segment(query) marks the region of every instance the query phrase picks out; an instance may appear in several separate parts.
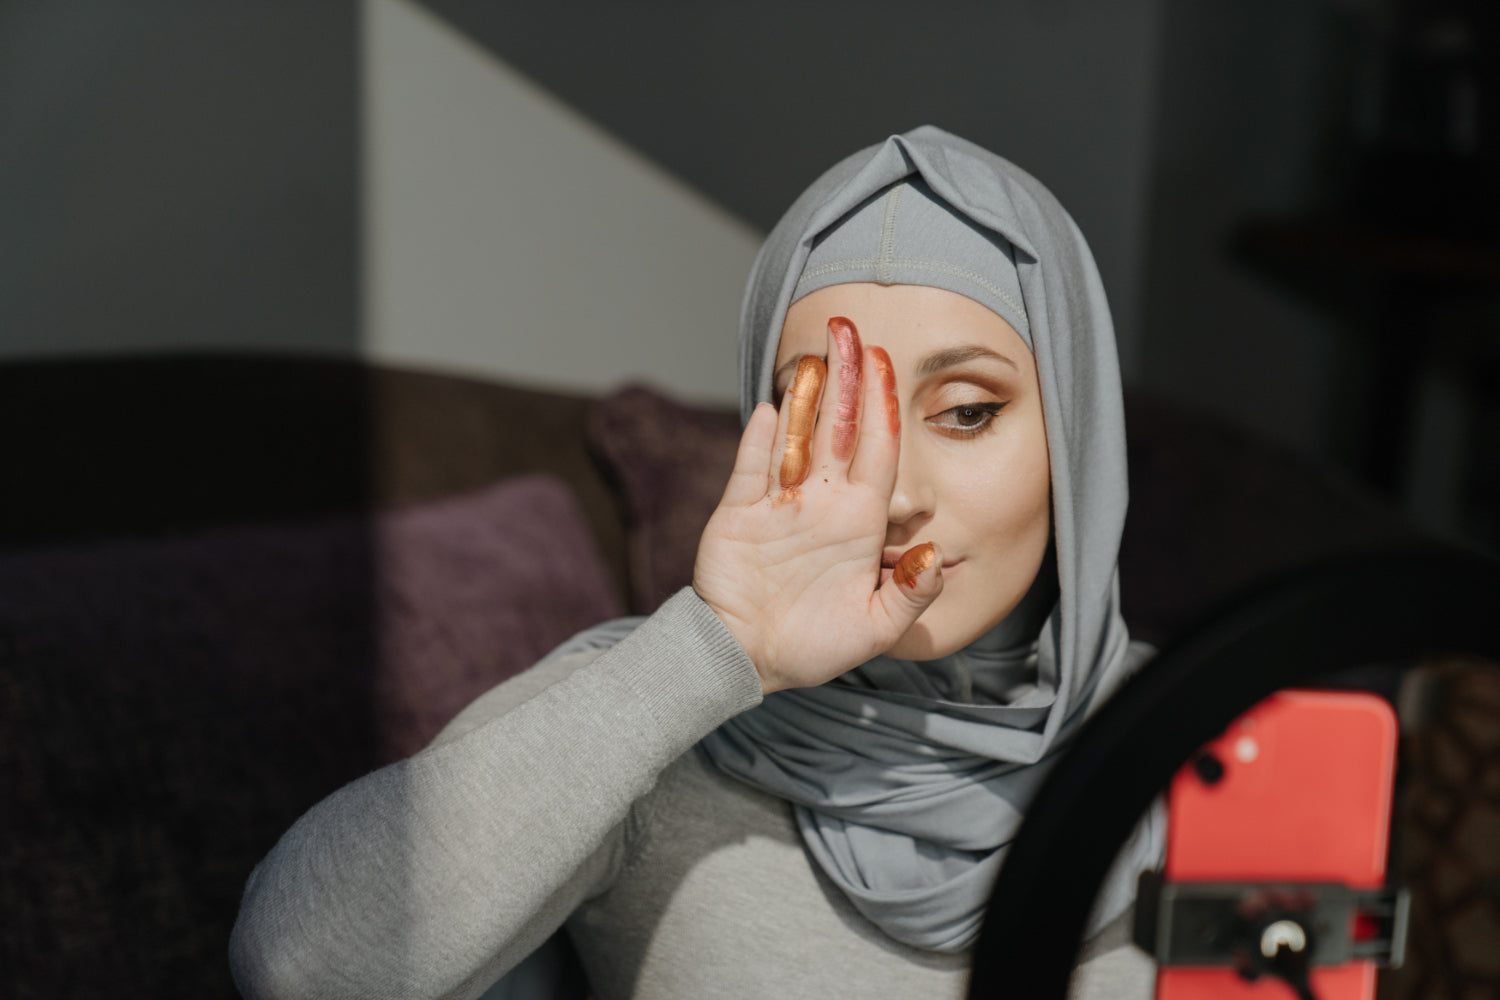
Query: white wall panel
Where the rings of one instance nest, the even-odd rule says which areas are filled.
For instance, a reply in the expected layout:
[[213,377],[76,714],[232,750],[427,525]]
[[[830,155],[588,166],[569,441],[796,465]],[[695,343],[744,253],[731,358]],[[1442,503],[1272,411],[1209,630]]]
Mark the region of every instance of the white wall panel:
[[624,146],[409,0],[366,0],[364,12],[364,239],[363,350],[376,359],[454,370],[564,389],[601,390],[632,378],[647,379],[686,398],[728,402],[736,398],[736,318],[742,286],[760,235]]

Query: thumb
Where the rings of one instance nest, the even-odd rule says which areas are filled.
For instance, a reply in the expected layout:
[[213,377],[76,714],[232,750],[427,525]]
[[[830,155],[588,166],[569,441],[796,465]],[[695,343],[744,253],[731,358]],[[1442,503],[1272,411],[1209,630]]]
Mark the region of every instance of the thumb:
[[885,643],[886,648],[900,638],[941,593],[943,586],[941,550],[933,543],[927,542],[907,550],[897,562],[889,585],[881,587],[872,597],[878,602],[891,630]]

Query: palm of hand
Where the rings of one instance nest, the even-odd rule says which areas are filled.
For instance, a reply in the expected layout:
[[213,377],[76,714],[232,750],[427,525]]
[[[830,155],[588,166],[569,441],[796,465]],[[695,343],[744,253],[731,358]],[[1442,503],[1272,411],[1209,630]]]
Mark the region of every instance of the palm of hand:
[[[890,361],[879,348],[863,350],[851,322],[830,320],[830,357],[840,357],[837,390],[824,393],[822,360],[805,356],[779,415],[766,403],[758,407],[745,429],[730,482],[701,539],[693,587],[725,623],[758,668],[764,691],[823,683],[892,646],[942,588],[932,546],[919,546],[902,559],[916,564],[905,586],[880,586],[880,564],[900,442]],[[879,378],[863,379],[866,359],[878,370]]]

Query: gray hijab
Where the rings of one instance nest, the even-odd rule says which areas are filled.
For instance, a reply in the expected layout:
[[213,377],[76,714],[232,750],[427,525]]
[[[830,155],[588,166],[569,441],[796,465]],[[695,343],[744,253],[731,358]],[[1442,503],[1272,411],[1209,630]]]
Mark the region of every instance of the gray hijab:
[[[899,942],[952,953],[973,944],[996,875],[1028,805],[1054,759],[1083,721],[1142,662],[1147,648],[1131,644],[1119,609],[1117,559],[1126,506],[1124,419],[1115,345],[1103,287],[1090,252],[1072,219],[1040,183],[999,156],[933,127],[921,127],[850,156],[815,181],[774,228],[754,263],[740,315],[742,415],[769,398],[779,334],[790,302],[817,287],[844,279],[929,284],[965,293],[1003,315],[1026,341],[1036,358],[1051,465],[1056,543],[1029,594],[994,630],[949,658],[923,663],[877,658],[818,688],[780,691],[703,739],[699,750],[723,772],[791,801],[809,855],[858,910]],[[914,190],[949,211],[990,248],[977,247],[985,273],[954,274],[881,253],[873,275],[844,274],[810,256],[839,224],[896,186]],[[1136,873],[1159,862],[1165,835],[1162,816],[1153,810],[1124,847],[1096,903],[1091,932],[1121,913],[1133,899]]]

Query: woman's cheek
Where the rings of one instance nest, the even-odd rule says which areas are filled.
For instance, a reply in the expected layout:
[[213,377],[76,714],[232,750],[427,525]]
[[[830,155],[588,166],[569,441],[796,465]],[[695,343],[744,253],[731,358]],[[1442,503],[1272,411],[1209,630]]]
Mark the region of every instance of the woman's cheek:
[[962,464],[971,471],[968,477],[972,489],[980,493],[992,504],[1005,498],[1014,498],[1017,485],[1031,478],[1032,471],[1012,443],[1005,440],[998,434],[991,434],[992,441],[970,443],[971,456]]
[[976,516],[986,517],[994,533],[1008,535],[1014,542],[1026,539],[1039,532],[1046,535],[1051,520],[1050,473],[1044,450],[1040,460],[1032,448],[1004,447],[988,461],[975,464],[984,471],[974,478],[967,492],[973,497]]

